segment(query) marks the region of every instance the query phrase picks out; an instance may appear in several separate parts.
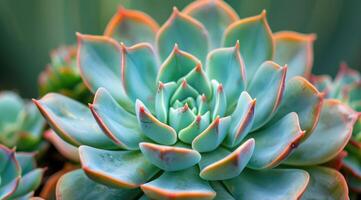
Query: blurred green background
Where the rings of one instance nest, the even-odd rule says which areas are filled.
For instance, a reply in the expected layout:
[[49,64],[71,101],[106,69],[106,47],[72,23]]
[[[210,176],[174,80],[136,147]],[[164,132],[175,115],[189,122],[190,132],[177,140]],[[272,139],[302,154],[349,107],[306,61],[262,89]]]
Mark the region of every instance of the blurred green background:
[[[91,34],[102,34],[108,21],[120,5],[145,11],[160,23],[164,22],[170,14],[172,6],[177,6],[180,10],[191,1],[187,0],[26,0],[0,0],[0,89],[12,89],[19,92],[23,97],[37,97],[37,81],[38,75],[44,68],[49,61],[49,51],[63,44],[72,44],[76,41],[75,32]],[[324,73],[335,74],[341,61],[345,61],[353,68],[361,70],[361,0],[355,0],[268,0],[226,0],[238,13],[241,18],[259,14],[263,9],[267,10],[269,23],[273,31],[290,30],[306,33],[317,33],[317,39],[314,47],[315,55],[313,72],[317,74]]]

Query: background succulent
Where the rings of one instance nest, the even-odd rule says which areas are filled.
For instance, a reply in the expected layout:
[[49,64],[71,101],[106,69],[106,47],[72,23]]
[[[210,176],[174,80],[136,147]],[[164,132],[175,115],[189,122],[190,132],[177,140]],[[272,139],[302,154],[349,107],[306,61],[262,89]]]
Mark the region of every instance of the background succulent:
[[15,150],[12,150],[0,144],[0,199],[7,199],[26,200],[33,196],[35,189],[40,185],[41,181],[44,171],[44,169],[36,168],[36,165],[33,153],[15,153]]
[[359,117],[355,124],[350,141],[346,147],[347,154],[342,160],[342,168],[348,181],[349,186],[354,192],[361,193],[361,113],[361,77],[360,73],[356,71],[351,69],[345,64],[341,64],[340,69],[334,81],[332,81],[331,77],[326,75],[318,76],[313,76],[311,79],[318,88],[326,94],[326,97],[331,98],[339,99],[343,102],[347,104],[356,111],[359,112]]
[[347,199],[348,190],[343,176],[335,170],[321,165],[335,158],[349,140],[357,114],[349,107],[336,100],[323,100],[323,94],[301,76],[309,76],[312,65],[312,45],[315,36],[289,32],[272,33],[266,20],[266,13],[240,20],[233,10],[222,1],[198,1],[191,4],[181,12],[174,8],[172,15],[161,28],[148,16],[143,13],[121,8],[109,23],[104,36],[78,35],[78,64],[84,84],[96,95],[89,109],[82,104],[60,94],[52,93],[34,101],[52,128],[68,145],[78,147],[82,169],[68,173],[59,180],[57,188],[57,199],[93,199],[97,198],[160,199],[294,199],[302,198],[331,199]]
[[51,59],[51,62],[46,68],[39,76],[39,91],[41,96],[42,96],[50,92],[57,92],[83,102],[88,102],[91,98],[91,94],[83,83],[79,74],[79,71],[76,65],[76,47],[72,46],[66,47],[60,47],[57,49],[52,51],[50,55]]
[[45,120],[44,120],[34,104],[25,101],[19,97],[16,93],[8,91],[4,91],[0,93],[0,144],[3,144],[9,147],[15,147],[21,151],[33,151],[39,149],[45,145],[42,141],[42,132],[45,124]]

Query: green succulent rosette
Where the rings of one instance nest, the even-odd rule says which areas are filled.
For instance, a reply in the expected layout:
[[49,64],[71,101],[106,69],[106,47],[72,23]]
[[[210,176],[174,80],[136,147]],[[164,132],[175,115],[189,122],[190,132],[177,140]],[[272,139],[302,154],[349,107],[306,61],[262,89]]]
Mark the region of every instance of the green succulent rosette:
[[315,84],[315,86],[325,93],[327,98],[331,98],[338,99],[347,104],[359,114],[359,116],[354,126],[351,139],[345,149],[347,153],[341,161],[341,167],[347,179],[348,184],[352,191],[357,193],[361,193],[361,112],[361,74],[358,72],[350,68],[346,64],[342,63],[339,71],[334,81],[330,76],[324,75],[311,77],[311,81]]
[[35,190],[39,187],[45,169],[36,168],[36,162],[35,164],[34,154],[30,153],[16,152],[0,144],[0,199],[22,200],[26,200],[30,199],[33,195]]
[[0,92],[0,143],[8,147],[15,147],[21,151],[33,151],[41,149],[44,145],[42,138],[42,132],[45,125],[45,121],[34,104],[30,102],[27,102],[19,97],[16,93],[8,91]]
[[41,96],[42,96],[50,92],[56,92],[65,95],[82,102],[86,103],[91,100],[91,94],[87,88],[83,83],[79,74],[76,61],[76,47],[72,46],[62,46],[52,51],[50,55],[51,61],[43,72],[39,75],[39,92]]
[[223,1],[195,1],[182,11],[174,10],[167,22],[160,28],[147,14],[121,8],[110,22],[103,37],[78,34],[78,64],[83,82],[95,95],[94,101],[88,107],[61,94],[51,93],[34,102],[55,132],[64,142],[63,149],[78,147],[81,169],[65,174],[57,184],[57,199],[219,199],[348,199],[348,190],[344,177],[337,171],[323,165],[336,157],[343,149],[349,140],[357,115],[351,108],[337,100],[324,100],[324,95],[302,76],[309,76],[312,65],[312,47],[315,36],[289,32],[272,33],[264,12],[257,16],[239,20],[237,14]]

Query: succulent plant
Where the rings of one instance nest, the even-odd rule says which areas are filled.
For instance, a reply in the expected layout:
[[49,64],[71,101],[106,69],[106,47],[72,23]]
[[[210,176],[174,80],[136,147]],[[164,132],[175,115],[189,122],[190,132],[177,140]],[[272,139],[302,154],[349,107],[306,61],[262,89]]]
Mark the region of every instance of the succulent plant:
[[33,196],[34,190],[40,185],[41,181],[44,171],[44,169],[36,168],[36,162],[35,164],[34,154],[30,153],[21,153],[23,152],[16,153],[15,150],[12,150],[0,144],[0,199],[7,199],[26,200]]
[[45,121],[34,104],[30,102],[27,102],[20,98],[16,93],[8,91],[4,91],[0,93],[0,143],[9,147],[15,147],[21,151],[32,151],[40,149],[45,144],[42,141],[42,133],[45,123]]
[[312,82],[322,91],[326,94],[326,97],[331,98],[339,99],[343,102],[347,104],[356,111],[359,112],[359,117],[355,124],[350,141],[346,147],[347,154],[342,160],[340,166],[343,170],[347,179],[349,186],[353,192],[361,193],[361,113],[361,74],[358,72],[350,68],[344,63],[343,63],[334,81],[333,82],[331,77],[327,75],[315,76],[311,77]]
[[239,20],[237,14],[225,2],[209,0],[193,2],[181,12],[175,8],[167,22],[160,28],[149,16],[141,12],[120,8],[107,27],[104,36],[78,35],[78,65],[83,82],[95,95],[93,103],[89,104],[89,109],[84,105],[61,94],[51,93],[34,102],[55,132],[68,144],[62,147],[78,147],[82,168],[65,174],[57,183],[57,199],[64,199],[234,199],[348,199],[348,189],[343,176],[338,171],[321,165],[335,158],[348,142],[357,114],[351,108],[337,100],[323,100],[323,95],[302,76],[310,76],[314,36],[290,32],[272,33],[266,19],[266,11],[257,16]]
[[89,102],[91,99],[91,94],[82,82],[76,62],[76,46],[62,46],[52,51],[50,55],[51,59],[51,62],[46,68],[39,76],[39,91],[41,96],[42,96],[50,92],[57,92],[70,97],[78,100],[85,103]]

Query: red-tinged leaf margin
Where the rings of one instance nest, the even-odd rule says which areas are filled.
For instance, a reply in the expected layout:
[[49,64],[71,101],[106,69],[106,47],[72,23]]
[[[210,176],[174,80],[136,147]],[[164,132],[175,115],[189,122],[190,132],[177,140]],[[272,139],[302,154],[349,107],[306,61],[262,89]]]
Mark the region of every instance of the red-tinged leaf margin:
[[[78,46],[77,53],[77,66],[79,70],[81,77],[84,77],[82,67],[80,67],[80,52],[82,48],[82,41],[85,40],[95,42],[105,42],[110,44],[114,46],[118,51],[121,56],[121,47],[119,43],[116,40],[109,37],[97,35],[86,35],[78,32],[76,33]],[[96,90],[94,91],[90,84],[86,79],[82,78],[82,80],[85,85],[88,89],[94,93],[96,92]],[[121,67],[120,65],[119,68]]]
[[[224,32],[224,36],[227,35],[228,35],[229,31],[233,30],[234,28],[240,24],[245,24],[250,23],[261,20],[263,24],[264,22],[264,25],[268,34],[269,35],[271,36],[270,38],[272,45],[272,61],[274,56],[275,50],[275,42],[273,37],[272,37],[273,34],[270,27],[266,17],[267,13],[266,10],[262,10],[261,14],[259,15],[254,16],[242,19],[239,20],[229,25]],[[223,40],[222,43],[224,43]]]
[[[207,39],[208,37],[208,33],[203,24],[200,23],[200,22],[193,18],[181,12],[174,6],[173,9],[173,11],[171,15],[165,23],[161,26],[156,35],[155,43],[156,43],[158,50],[159,53],[159,48],[158,46],[159,42],[159,38],[163,33],[166,30],[171,26],[173,22],[178,16],[186,20],[191,24],[195,26],[199,29],[202,30],[203,34],[207,35],[206,36]],[[206,41],[209,43],[209,39]],[[208,49],[210,45],[208,44]],[[207,56],[206,54],[205,56]]]
[[10,149],[5,146],[1,144],[0,145],[0,149],[1,149],[8,154],[10,159],[14,162],[15,162],[16,172],[17,170],[18,175],[15,179],[15,186],[5,197],[4,195],[4,199],[6,199],[10,197],[16,190],[19,184],[21,177],[21,167],[19,163],[16,159],[15,154],[15,147],[14,149]]
[[48,115],[46,110],[43,106],[41,102],[41,100],[44,100],[52,97],[54,95],[50,95],[53,93],[49,93],[40,100],[32,99],[33,103],[37,106],[39,110],[44,117],[46,119],[50,122],[47,123],[52,124],[54,131],[67,141],[73,145],[76,146],[80,146],[81,144],[71,136],[70,135],[65,132],[67,131],[62,130],[62,128],[58,126],[55,120],[49,115]]
[[199,0],[190,4],[186,7],[184,8],[182,12],[185,14],[189,15],[192,11],[197,10],[210,3],[214,3],[215,5],[219,7],[227,13],[230,18],[231,19],[235,21],[239,19],[239,18],[236,12],[227,4],[220,0]]
[[273,34],[273,36],[275,42],[280,39],[284,40],[288,40],[294,42],[298,42],[296,41],[302,42],[306,42],[307,44],[307,55],[306,68],[304,76],[307,78],[308,78],[311,76],[311,72],[314,58],[313,49],[313,44],[317,37],[316,34],[303,34],[295,32],[289,31],[283,31]]
[[126,59],[125,59],[127,51],[135,51],[138,49],[147,48],[151,50],[154,54],[155,55],[156,55],[155,50],[150,44],[145,42],[140,42],[142,43],[139,43],[129,47],[125,46],[126,45],[122,43],[120,44],[121,48],[121,54],[123,59],[121,61],[121,79],[124,90],[127,95],[127,90],[125,78],[125,68],[127,67],[126,63]]
[[157,30],[158,32],[159,26],[155,20],[153,19],[148,15],[146,13],[134,10],[126,9],[123,7],[119,7],[117,12],[112,18],[107,25],[105,30],[104,35],[110,37],[113,35],[114,31],[118,24],[122,23],[123,19],[127,17],[132,19],[136,21],[142,22],[145,24],[149,25],[149,26],[156,34]]

